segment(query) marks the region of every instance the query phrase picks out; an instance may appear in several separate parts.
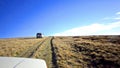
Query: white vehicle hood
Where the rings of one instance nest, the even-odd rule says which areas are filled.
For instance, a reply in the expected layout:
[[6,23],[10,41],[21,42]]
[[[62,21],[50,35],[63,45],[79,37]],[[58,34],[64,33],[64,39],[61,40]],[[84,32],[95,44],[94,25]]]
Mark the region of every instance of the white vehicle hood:
[[46,63],[44,60],[38,59],[22,58],[8,57],[0,57],[0,68],[47,68]]

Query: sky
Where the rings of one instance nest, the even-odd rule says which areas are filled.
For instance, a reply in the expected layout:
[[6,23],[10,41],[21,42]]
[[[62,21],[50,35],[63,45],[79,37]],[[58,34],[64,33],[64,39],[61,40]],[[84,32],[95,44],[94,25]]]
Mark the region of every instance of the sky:
[[0,38],[4,38],[23,37],[32,37],[37,35],[35,34],[39,32],[41,33],[45,36],[70,36],[93,35],[120,35],[120,0],[0,0]]

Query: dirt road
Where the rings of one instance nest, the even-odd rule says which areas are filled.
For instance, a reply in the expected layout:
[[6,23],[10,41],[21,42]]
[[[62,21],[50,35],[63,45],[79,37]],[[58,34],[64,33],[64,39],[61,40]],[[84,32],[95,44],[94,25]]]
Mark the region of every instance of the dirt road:
[[54,50],[53,44],[52,41],[54,37],[48,37],[44,39],[43,39],[39,42],[34,45],[22,53],[20,53],[22,54],[17,57],[21,57],[32,58],[36,58],[43,59],[46,61],[48,68],[55,67],[57,67],[56,56]]

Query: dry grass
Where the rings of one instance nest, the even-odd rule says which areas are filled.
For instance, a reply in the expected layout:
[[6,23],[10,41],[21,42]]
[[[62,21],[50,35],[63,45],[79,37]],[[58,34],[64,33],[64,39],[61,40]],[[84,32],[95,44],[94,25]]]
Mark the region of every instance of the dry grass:
[[[82,60],[83,56],[79,53],[78,55],[75,51],[74,53],[75,50],[70,46],[72,45],[68,45],[68,42],[72,42],[71,38],[70,37],[68,38],[61,38],[59,39],[60,38],[55,38],[53,41],[54,46],[57,58],[58,67],[61,68],[74,68],[72,67],[76,68],[79,67],[83,67],[82,63],[83,61]],[[61,41],[61,39],[63,40],[64,39],[65,42]]]
[[78,37],[80,36],[77,36],[73,37],[56,37],[54,40],[54,46],[56,50],[57,58],[57,60],[59,67],[65,68],[68,67],[66,68],[71,68],[76,67],[76,68],[80,67],[78,68],[84,68],[82,67],[87,68],[89,67],[94,68],[119,68],[120,66],[120,42],[119,44],[120,40],[120,36],[84,36]]
[[119,43],[120,39],[119,35],[118,37],[114,36],[116,37],[112,36],[101,36],[103,37],[99,36],[101,37],[97,36],[98,37],[94,36],[92,37],[88,37],[86,40],[85,38],[81,41],[76,41],[78,42],[74,44],[76,49],[78,49],[80,53],[81,52],[84,56],[84,61],[89,62],[86,64],[92,67],[103,68],[105,67],[106,68],[119,68],[120,66],[120,51],[119,47],[120,49],[120,45]]
[[[52,41],[53,46],[55,54],[55,56],[53,56],[53,50],[52,50],[50,38],[45,41],[36,51],[33,56],[35,58],[44,59],[46,61],[48,68],[50,68],[54,67],[53,64],[54,61],[58,62],[56,63],[58,68],[120,68],[120,36],[73,36],[75,37],[70,36],[68,37],[54,37],[54,39]],[[42,41],[42,39],[35,39],[29,38],[31,39],[0,39],[0,56],[18,56],[25,51],[31,47],[35,44],[40,41]],[[56,60],[52,60],[55,58],[56,58]]]
[[0,39],[0,56],[14,56],[12,57],[18,56],[27,49],[34,45],[36,43],[40,41],[40,39]]

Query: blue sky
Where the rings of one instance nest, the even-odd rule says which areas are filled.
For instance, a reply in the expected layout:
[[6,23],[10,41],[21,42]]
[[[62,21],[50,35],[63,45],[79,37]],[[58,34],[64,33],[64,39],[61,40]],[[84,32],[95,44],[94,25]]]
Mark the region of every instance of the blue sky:
[[46,36],[56,35],[56,36],[60,35],[64,36],[83,35],[107,35],[111,34],[116,35],[120,35],[120,12],[120,0],[0,0],[0,38],[22,37],[26,37],[35,36],[36,33],[39,32],[43,33]]

